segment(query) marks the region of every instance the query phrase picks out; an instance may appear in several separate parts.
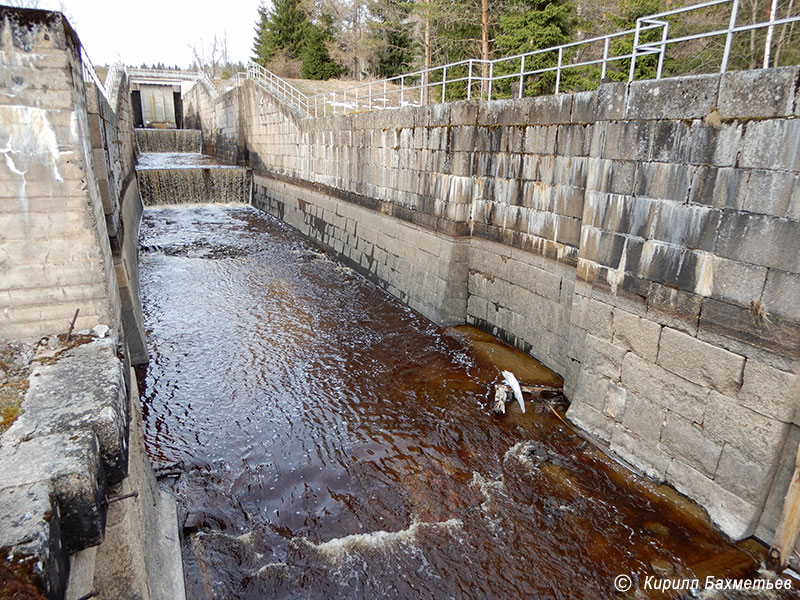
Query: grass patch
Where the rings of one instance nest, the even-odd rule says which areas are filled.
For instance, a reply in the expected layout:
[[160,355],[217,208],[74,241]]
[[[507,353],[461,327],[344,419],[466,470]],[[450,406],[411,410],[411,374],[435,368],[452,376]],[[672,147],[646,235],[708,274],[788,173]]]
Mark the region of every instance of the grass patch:
[[28,387],[28,383],[27,379],[20,379],[7,382],[0,387],[0,435],[9,429],[22,412],[21,405]]

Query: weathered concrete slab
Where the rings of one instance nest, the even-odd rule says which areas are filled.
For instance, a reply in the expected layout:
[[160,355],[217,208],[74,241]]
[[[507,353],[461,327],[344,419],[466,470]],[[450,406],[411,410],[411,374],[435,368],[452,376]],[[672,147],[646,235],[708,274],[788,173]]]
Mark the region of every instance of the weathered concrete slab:
[[720,83],[719,100],[717,105],[722,118],[755,119],[791,116],[793,111],[796,89],[800,68],[796,67],[782,67],[780,68],[760,69],[740,72],[736,71],[723,74]]
[[[102,539],[105,522],[105,483],[96,440],[91,432],[78,430],[73,432],[38,436],[15,445],[9,443],[3,437],[3,445],[0,449],[0,464],[4,465],[0,478],[0,490],[37,484],[48,485],[57,500],[61,519],[60,532],[63,537],[65,550],[76,551],[99,543]],[[19,511],[24,514],[26,507],[20,504]]]
[[104,475],[110,483],[120,482],[127,473],[128,406],[121,364],[116,355],[116,342],[112,339],[101,339],[67,350],[52,364],[43,364],[34,368],[30,379],[31,383],[23,404],[23,413],[3,437],[4,444],[15,444],[23,440],[55,433],[71,434],[75,432],[91,431],[98,440]]
[[716,102],[720,79],[720,75],[698,75],[675,79],[640,81],[634,81],[629,84],[626,118],[631,119],[683,119],[702,118],[710,113]]
[[0,548],[4,549],[5,557],[18,570],[19,580],[0,582],[0,591],[7,585],[29,585],[41,591],[48,598],[62,598],[66,588],[68,571],[67,554],[61,544],[60,526],[61,518],[55,496],[48,482],[38,482],[30,484],[10,487],[0,489]]

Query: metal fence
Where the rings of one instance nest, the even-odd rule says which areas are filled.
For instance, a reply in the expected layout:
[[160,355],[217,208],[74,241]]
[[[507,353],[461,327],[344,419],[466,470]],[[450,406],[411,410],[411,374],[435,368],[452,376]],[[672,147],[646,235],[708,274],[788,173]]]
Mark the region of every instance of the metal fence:
[[237,82],[241,82],[243,78],[252,79],[262,84],[275,94],[277,94],[307,113],[311,114],[311,104],[307,95],[278,76],[261,66],[251,61],[248,65],[247,73],[237,73]]
[[[309,96],[262,67],[251,62],[244,77],[254,79],[314,117],[421,105],[455,99],[473,99],[520,98],[537,93],[529,90],[530,85],[548,77],[548,91],[539,93],[559,93],[564,91],[564,78],[574,73],[590,71],[595,86],[612,74],[616,80],[632,80],[654,75],[656,79],[662,78],[669,50],[676,45],[697,40],[715,40],[721,43],[718,72],[725,73],[729,68],[734,37],[738,33],[766,29],[764,67],[769,66],[775,27],[800,21],[800,15],[777,18],[777,0],[773,0],[769,21],[738,25],[740,0],[711,0],[703,3],[638,18],[633,29],[489,61],[471,59],[405,74],[375,82],[368,82],[340,90]],[[729,12],[715,15],[713,22],[727,22],[727,27],[669,37],[675,30],[669,18],[727,5]],[[644,77],[636,72],[644,61],[652,67]]]

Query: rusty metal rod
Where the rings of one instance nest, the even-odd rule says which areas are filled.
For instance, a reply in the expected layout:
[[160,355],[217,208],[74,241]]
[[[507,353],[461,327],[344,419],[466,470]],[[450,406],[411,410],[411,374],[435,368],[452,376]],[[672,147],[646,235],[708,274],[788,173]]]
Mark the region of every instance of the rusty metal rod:
[[111,503],[120,501],[125,499],[138,497],[139,494],[138,491],[135,491],[130,493],[122,495],[110,497],[111,498],[106,498],[106,505]]
[[80,309],[80,308],[76,309],[76,310],[70,325],[67,333],[66,340],[68,343],[71,339],[71,336],[75,326],[78,316]]

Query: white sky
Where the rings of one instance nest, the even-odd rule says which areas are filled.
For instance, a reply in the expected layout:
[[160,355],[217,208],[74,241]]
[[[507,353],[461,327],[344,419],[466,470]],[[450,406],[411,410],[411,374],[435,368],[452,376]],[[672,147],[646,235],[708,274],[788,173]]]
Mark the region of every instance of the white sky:
[[162,62],[166,65],[189,66],[193,57],[189,46],[202,42],[209,47],[215,33],[220,37],[226,33],[229,58],[234,62],[250,59],[260,0],[226,0],[211,2],[204,0],[40,0],[38,8],[64,9],[70,22],[76,31],[93,64],[97,66],[120,60],[126,64],[134,66]]

